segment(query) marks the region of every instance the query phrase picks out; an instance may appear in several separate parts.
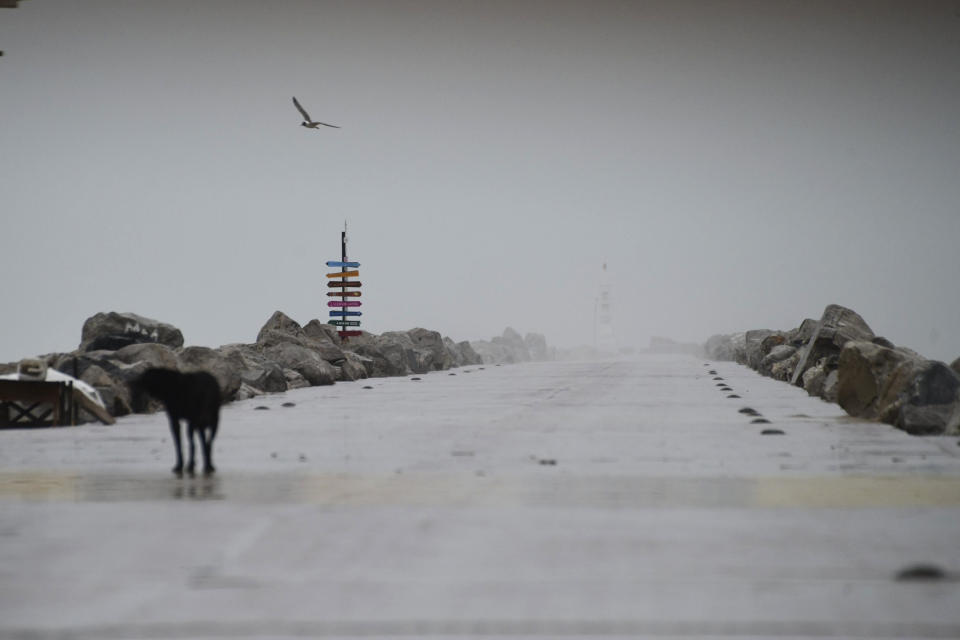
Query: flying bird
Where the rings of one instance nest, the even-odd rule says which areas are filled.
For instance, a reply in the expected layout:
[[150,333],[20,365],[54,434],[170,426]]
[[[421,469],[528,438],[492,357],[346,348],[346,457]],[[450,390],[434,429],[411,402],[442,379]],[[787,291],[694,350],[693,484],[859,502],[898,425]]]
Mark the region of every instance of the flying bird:
[[309,115],[294,96],[293,99],[293,103],[301,114],[304,120],[300,125],[308,128],[315,129],[320,125],[333,128],[340,128],[339,126],[317,121],[313,121]]

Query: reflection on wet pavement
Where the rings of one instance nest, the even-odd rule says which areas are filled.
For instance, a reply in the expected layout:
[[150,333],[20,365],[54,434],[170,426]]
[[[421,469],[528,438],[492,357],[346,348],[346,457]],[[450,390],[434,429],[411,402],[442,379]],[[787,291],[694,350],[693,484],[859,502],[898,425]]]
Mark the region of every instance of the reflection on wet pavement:
[[497,476],[435,473],[411,474],[228,474],[209,476],[163,478],[153,474],[105,474],[37,472],[1,472],[0,477],[0,501],[33,502],[130,502],[185,500],[211,500],[245,503],[352,505],[515,506],[581,508],[666,508],[670,507],[727,508],[835,508],[925,506],[960,506],[960,484],[953,478],[894,476],[715,478],[680,478],[585,476]]

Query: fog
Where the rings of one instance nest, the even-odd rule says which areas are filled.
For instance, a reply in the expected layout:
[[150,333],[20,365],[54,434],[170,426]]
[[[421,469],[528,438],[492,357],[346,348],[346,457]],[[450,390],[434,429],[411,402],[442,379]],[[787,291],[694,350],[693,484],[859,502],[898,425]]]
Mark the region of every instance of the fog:
[[[424,326],[463,341],[499,334],[505,326],[543,333],[553,345],[590,344],[602,264],[608,265],[617,341],[643,347],[652,335],[701,342],[714,333],[760,328],[792,328],[834,302],[856,309],[878,334],[940,360],[960,357],[960,5],[956,2],[309,2],[24,0],[17,9],[0,9],[0,299],[0,361],[78,347],[83,320],[100,311],[131,311],[179,326],[189,344],[248,343],[277,308],[302,323],[327,316],[324,261],[338,258],[344,220],[349,224],[350,258],[361,262],[363,328],[375,332]],[[290,97],[297,96],[313,118],[340,128],[302,128]]]

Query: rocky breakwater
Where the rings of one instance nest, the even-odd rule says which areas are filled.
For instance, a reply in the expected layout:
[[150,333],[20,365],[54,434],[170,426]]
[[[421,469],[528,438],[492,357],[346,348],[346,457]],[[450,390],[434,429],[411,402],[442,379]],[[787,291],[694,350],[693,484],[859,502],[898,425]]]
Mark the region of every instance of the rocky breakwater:
[[825,308],[819,320],[806,319],[796,328],[784,331],[759,329],[733,334],[715,335],[708,339],[704,347],[707,357],[717,360],[731,360],[750,367],[762,374],[802,387],[810,394],[838,404],[850,415],[885,422],[914,435],[960,435],[960,357],[950,365],[925,358],[909,348],[895,345],[884,337],[876,336],[864,319],[854,311],[833,303]]
[[537,333],[527,333],[524,337],[511,327],[507,327],[501,336],[493,337],[489,340],[470,341],[469,345],[482,359],[483,363],[490,364],[508,364],[533,361],[556,360],[556,350],[548,346],[545,336]]
[[[467,341],[455,342],[435,331],[419,328],[376,335],[367,332],[344,343],[333,326],[314,320],[303,326],[278,310],[264,324],[253,343],[229,344],[218,347],[185,346],[182,332],[172,325],[131,313],[99,313],[84,322],[79,349],[69,353],[57,353],[40,356],[50,367],[89,383],[99,391],[109,412],[115,416],[159,410],[159,405],[145,398],[132,397],[128,383],[150,367],[163,367],[182,371],[205,370],[217,377],[225,401],[244,399],[267,393],[374,377],[407,375],[483,363]],[[16,363],[0,366],[0,372],[16,371]]]

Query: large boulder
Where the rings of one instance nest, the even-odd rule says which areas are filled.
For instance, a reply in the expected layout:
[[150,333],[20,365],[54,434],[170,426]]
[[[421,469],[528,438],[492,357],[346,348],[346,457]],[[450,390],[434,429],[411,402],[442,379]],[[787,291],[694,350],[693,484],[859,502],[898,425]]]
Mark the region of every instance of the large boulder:
[[[767,376],[782,380],[788,379],[791,373],[796,360],[794,357],[797,352],[797,348],[793,345],[781,343],[771,348],[759,363],[758,372]],[[792,363],[790,359],[794,359]]]
[[456,344],[463,359],[463,366],[476,365],[482,364],[483,361],[479,354],[473,349],[469,341],[462,341]]
[[[263,352],[266,357],[275,362],[285,369],[291,369],[299,374],[313,386],[334,384],[339,372],[336,367],[325,360],[314,350],[291,342],[282,342],[265,348]],[[288,376],[288,388],[290,388],[290,380]]]
[[531,355],[523,338],[517,331],[510,327],[507,327],[499,338],[494,337],[493,341],[501,343],[512,352],[513,356],[515,362],[523,362],[531,360]]
[[117,350],[109,358],[127,364],[133,364],[139,362],[145,362],[152,367],[178,370],[182,367],[177,352],[165,345],[157,343],[140,343],[127,346]]
[[445,336],[443,339],[444,347],[450,355],[452,359],[452,367],[460,367],[465,365],[465,358],[459,345],[450,338]]
[[546,339],[544,335],[537,333],[527,333],[524,337],[524,343],[531,359],[538,361],[544,361],[550,359],[550,354],[548,348]]
[[427,366],[429,370],[445,370],[455,365],[454,358],[446,346],[440,333],[422,328],[415,328],[407,332],[413,344],[415,349],[427,352],[429,359]]
[[393,360],[396,356],[399,351],[408,369],[414,373],[426,373],[432,369],[431,363],[433,359],[433,353],[426,349],[419,349],[408,332],[396,331],[392,332],[385,332],[376,338],[376,345]]
[[769,350],[775,344],[767,339],[773,336],[777,336],[777,344],[783,344],[783,337],[778,333],[768,329],[758,329],[754,330],[748,330],[745,334],[745,350],[746,360],[744,363],[752,369],[757,370],[766,354],[765,347]]
[[257,343],[263,350],[282,344],[292,344],[315,351],[323,360],[336,365],[344,360],[342,349],[338,346],[326,331],[320,327],[319,321],[314,321],[309,324],[311,328],[309,333],[296,322],[280,311],[276,311],[260,330],[257,337]]
[[287,390],[287,380],[285,376],[283,367],[266,357],[262,353],[255,345],[233,344],[220,347],[219,351],[234,368],[238,371],[242,385],[246,385],[256,391],[261,392],[281,392]]
[[360,357],[369,377],[403,376],[410,374],[402,346],[388,341],[379,343],[374,340],[366,341],[357,344],[350,344],[350,352]]
[[182,350],[178,353],[181,363],[181,370],[185,372],[194,371],[204,371],[213,375],[217,380],[220,386],[222,398],[225,403],[234,399],[241,385],[242,380],[236,364],[219,351],[208,347],[198,346],[191,346]]
[[172,325],[131,313],[106,312],[96,314],[85,321],[82,328],[79,351],[116,350],[132,344],[143,343],[159,343],[174,349],[182,347],[184,343],[182,332]]
[[892,349],[867,341],[851,341],[846,344],[839,358],[837,390],[837,401],[849,414],[870,419],[877,419],[917,435],[944,433],[950,428],[960,410],[960,377],[944,363],[925,359],[910,350],[897,348]]
[[832,356],[838,356],[846,343],[852,341],[870,341],[876,336],[861,316],[849,309],[832,303],[826,307],[815,329],[803,348],[797,365],[791,378],[791,383],[797,385],[805,372],[822,358]]
[[504,344],[496,339],[492,341],[479,340],[470,342],[472,349],[480,356],[482,363],[489,364],[511,364],[518,361],[514,353]]
[[719,334],[711,336],[706,342],[703,349],[707,358],[719,361],[736,361],[738,358],[738,350],[745,349],[745,333],[738,333],[736,334]]
[[245,345],[235,346],[229,345],[221,348],[224,355],[238,367],[242,382],[257,390],[270,393],[275,392],[282,392],[287,390],[287,380],[283,367],[268,358],[253,345]]

